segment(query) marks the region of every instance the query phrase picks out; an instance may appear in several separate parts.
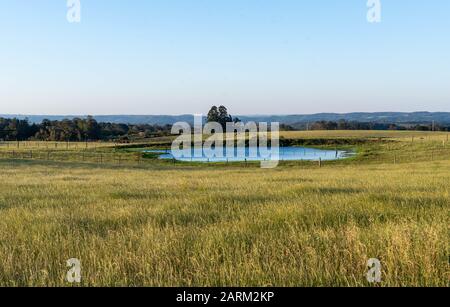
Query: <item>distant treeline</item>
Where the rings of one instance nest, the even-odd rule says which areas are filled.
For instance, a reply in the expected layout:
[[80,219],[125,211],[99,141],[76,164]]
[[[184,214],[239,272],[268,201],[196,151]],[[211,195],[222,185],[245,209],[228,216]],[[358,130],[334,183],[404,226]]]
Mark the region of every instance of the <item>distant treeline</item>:
[[310,123],[303,123],[288,125],[282,125],[280,126],[282,130],[400,130],[423,131],[450,131],[450,125],[444,125],[429,123],[431,124],[406,124],[384,123],[363,123],[365,122],[348,121],[342,120],[337,122],[333,121],[318,121]]
[[[44,120],[39,124],[32,124],[26,119],[10,119],[0,118],[0,140],[10,141],[21,140],[64,141],[99,141],[97,140],[127,142],[130,140],[170,135],[171,131],[171,125],[128,124],[108,123],[99,123],[92,117],[88,117],[84,119],[78,118],[52,121],[48,120]],[[428,124],[396,124],[349,122],[343,120],[338,122],[330,121],[319,121],[307,124],[302,123],[289,125],[281,124],[279,128],[283,131],[306,130],[404,130],[427,131],[450,131],[450,125]]]
[[131,139],[166,135],[170,134],[171,126],[148,125],[144,124],[140,125],[108,123],[99,123],[90,116],[85,119],[76,118],[57,121],[44,120],[39,124],[30,124],[27,119],[21,120],[15,118],[11,119],[0,118],[0,140],[12,141],[15,140],[32,140],[55,141],[85,141],[114,140],[126,142]]

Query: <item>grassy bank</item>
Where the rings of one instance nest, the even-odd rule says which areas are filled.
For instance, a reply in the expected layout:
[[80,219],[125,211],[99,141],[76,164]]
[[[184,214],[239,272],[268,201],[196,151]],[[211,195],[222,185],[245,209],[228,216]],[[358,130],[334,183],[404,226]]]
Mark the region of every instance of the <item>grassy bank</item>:
[[73,257],[82,260],[82,285],[170,286],[366,286],[366,263],[369,258],[379,258],[383,266],[382,286],[449,286],[449,272],[448,264],[450,191],[450,158],[444,146],[439,158],[393,163],[393,154],[408,153],[412,147],[419,157],[427,157],[431,147],[436,151],[442,144],[442,136],[433,136],[421,143],[397,138],[396,142],[360,146],[362,155],[350,161],[326,164],[321,168],[311,164],[283,164],[277,169],[267,170],[239,165],[218,167],[163,163],[151,160],[141,165],[128,165],[85,163],[73,160],[59,161],[0,159],[0,285],[66,286],[66,260]]

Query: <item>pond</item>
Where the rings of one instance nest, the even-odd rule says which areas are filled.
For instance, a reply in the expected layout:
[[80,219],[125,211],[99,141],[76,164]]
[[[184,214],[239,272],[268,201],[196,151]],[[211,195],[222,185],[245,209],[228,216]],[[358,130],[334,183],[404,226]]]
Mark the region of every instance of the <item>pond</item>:
[[[282,161],[328,161],[344,159],[352,156],[355,154],[351,151],[339,150],[331,150],[302,147],[279,147],[279,160]],[[245,155],[238,155],[235,148],[234,151],[234,155],[227,157],[226,153],[226,149],[225,147],[223,157],[218,157],[208,158],[204,153],[202,157],[194,157],[194,148],[190,157],[177,158],[178,161],[191,162],[233,162],[256,161],[262,161],[266,160],[258,152],[257,156],[250,157],[250,149],[245,147]],[[174,156],[170,150],[144,150],[143,152],[160,154],[159,159],[174,159]],[[175,153],[177,157],[182,155],[181,154]],[[233,151],[232,147],[230,151]]]

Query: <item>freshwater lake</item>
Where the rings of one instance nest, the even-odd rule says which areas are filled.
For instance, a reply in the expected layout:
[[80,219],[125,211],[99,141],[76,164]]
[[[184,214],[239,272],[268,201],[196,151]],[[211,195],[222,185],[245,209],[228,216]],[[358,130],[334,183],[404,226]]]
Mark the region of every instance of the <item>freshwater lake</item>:
[[[328,161],[344,159],[352,156],[355,154],[351,151],[337,150],[328,150],[303,147],[279,147],[279,160],[282,161]],[[202,157],[194,157],[194,149],[192,148],[190,157],[177,158],[178,161],[191,162],[232,162],[255,161],[262,161],[267,160],[258,152],[257,156],[250,157],[250,149],[245,147],[245,156],[237,154],[236,147],[234,150],[234,155],[227,157],[226,153],[226,149],[225,147],[223,157],[218,157],[208,158],[204,153]],[[144,150],[143,152],[160,154],[159,159],[174,159],[174,155],[172,155],[171,150]],[[181,154],[176,153],[176,156],[181,156]]]

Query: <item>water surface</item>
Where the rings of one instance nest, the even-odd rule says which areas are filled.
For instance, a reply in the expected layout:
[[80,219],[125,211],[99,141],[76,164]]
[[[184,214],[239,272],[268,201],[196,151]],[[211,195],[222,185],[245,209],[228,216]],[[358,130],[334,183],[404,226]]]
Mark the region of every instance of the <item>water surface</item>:
[[[353,153],[349,151],[339,150],[331,150],[319,149],[304,147],[279,147],[279,161],[316,161],[320,160],[325,161],[329,161],[343,159],[347,158],[353,155]],[[245,148],[245,155],[238,155],[235,147],[234,150],[234,155],[227,157],[226,148],[223,149],[224,152],[223,157],[207,157],[204,152],[203,155],[199,157],[194,157],[194,149],[192,148],[190,157],[177,158],[178,161],[191,162],[232,162],[255,161],[260,161],[269,160],[266,155],[259,153],[255,156],[250,156],[250,148]],[[154,153],[158,153],[160,159],[174,159],[171,150],[146,150],[143,152]],[[175,156],[179,156],[177,152]]]

